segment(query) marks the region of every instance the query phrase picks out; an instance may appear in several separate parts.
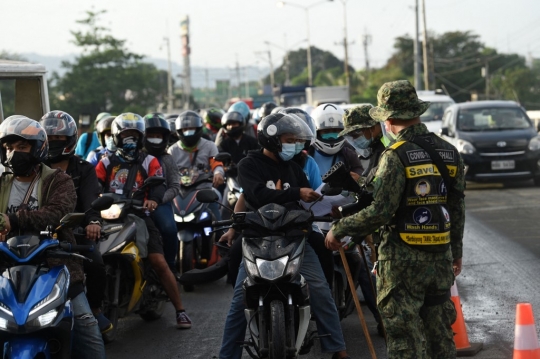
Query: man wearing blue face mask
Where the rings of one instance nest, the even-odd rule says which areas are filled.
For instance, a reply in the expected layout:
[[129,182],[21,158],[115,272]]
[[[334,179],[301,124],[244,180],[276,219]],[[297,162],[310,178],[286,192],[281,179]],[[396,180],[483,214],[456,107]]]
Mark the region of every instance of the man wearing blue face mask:
[[[298,201],[313,202],[321,195],[309,188],[309,183],[301,167],[291,160],[296,153],[296,144],[311,140],[313,134],[304,121],[294,114],[277,113],[266,116],[259,124],[257,130],[259,144],[263,147],[262,151],[251,151],[238,165],[238,180],[244,191],[244,195],[246,210],[253,211],[269,203],[276,203],[291,209],[300,208]],[[333,353],[332,359],[351,359],[347,354],[336,307],[316,254],[310,243],[313,236],[322,236],[314,230],[309,237],[300,271],[308,283],[310,292],[310,304],[315,314],[322,352]],[[242,347],[240,343],[244,341],[247,323],[244,310],[242,283],[247,276],[243,262],[240,266],[229,313],[226,320],[222,344],[219,355],[219,359],[240,359],[242,355]]]
[[369,110],[374,107],[371,105],[364,105],[353,108],[343,116],[344,125],[344,129],[338,134],[344,137],[349,144],[354,148],[359,155],[367,156],[369,160],[369,164],[362,174],[366,178],[371,172],[374,173],[375,169],[378,164],[380,156],[386,147],[393,141],[384,134],[380,123],[371,118],[369,114]]

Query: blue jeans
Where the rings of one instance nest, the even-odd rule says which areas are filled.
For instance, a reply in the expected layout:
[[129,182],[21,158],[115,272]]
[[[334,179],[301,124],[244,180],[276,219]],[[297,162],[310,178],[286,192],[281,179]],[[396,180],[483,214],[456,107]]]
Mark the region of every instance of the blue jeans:
[[179,250],[179,245],[177,235],[177,229],[173,214],[172,203],[170,202],[160,204],[152,214],[152,219],[162,235],[164,256],[166,261],[170,268],[175,268],[176,257]]
[[93,315],[84,292],[82,292],[71,300],[73,309],[74,321],[72,347],[72,358],[83,359],[105,359],[105,351],[103,339],[98,326],[97,321]]
[[[330,336],[320,337],[322,351],[331,353],[345,350],[345,342],[343,337],[336,307],[331,295],[331,292],[322,270],[317,256],[310,245],[306,244],[303,262],[300,272],[308,282],[310,294],[310,304],[312,309],[316,316],[317,329],[319,335],[330,334]],[[237,343],[244,341],[247,324],[244,312],[245,306],[243,300],[243,293],[242,284],[247,275],[242,260],[239,271],[229,312],[226,320],[219,359],[240,359],[242,356],[242,347]]]

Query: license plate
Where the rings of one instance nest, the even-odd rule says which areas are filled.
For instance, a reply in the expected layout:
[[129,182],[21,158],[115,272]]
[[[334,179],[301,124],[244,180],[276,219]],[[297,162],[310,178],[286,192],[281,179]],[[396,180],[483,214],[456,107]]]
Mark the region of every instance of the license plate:
[[506,160],[502,161],[493,161],[491,162],[491,166],[492,170],[507,170],[514,169],[515,167],[515,161],[513,160]]

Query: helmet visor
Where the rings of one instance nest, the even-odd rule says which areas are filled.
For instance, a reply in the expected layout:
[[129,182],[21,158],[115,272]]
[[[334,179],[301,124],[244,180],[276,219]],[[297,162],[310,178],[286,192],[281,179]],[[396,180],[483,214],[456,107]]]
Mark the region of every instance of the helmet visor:
[[276,134],[274,135],[280,136],[286,134],[290,134],[295,136],[296,140],[307,141],[312,142],[314,135],[308,125],[301,118],[294,114],[288,114],[275,123],[268,126],[267,133],[270,135]]

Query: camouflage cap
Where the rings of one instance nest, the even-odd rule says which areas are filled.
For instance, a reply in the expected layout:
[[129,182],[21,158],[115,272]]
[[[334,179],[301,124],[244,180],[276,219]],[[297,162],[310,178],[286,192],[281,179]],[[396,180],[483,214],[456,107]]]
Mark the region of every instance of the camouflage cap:
[[349,133],[358,129],[365,128],[369,128],[375,126],[378,122],[370,117],[369,112],[373,107],[370,103],[365,105],[358,106],[346,111],[345,115],[343,116],[344,124],[344,130],[339,133],[339,136],[343,136]]
[[378,106],[369,111],[370,116],[374,119],[383,122],[389,118],[405,120],[413,119],[419,116],[426,111],[431,103],[419,100],[415,89],[408,80],[402,80],[384,83],[377,93]]

